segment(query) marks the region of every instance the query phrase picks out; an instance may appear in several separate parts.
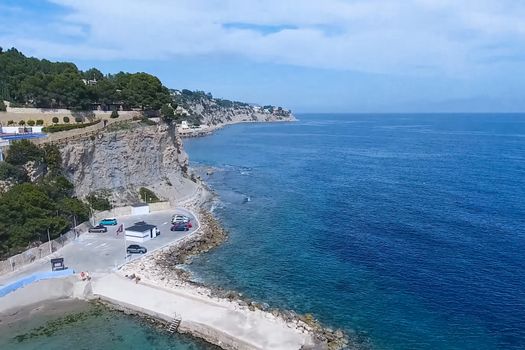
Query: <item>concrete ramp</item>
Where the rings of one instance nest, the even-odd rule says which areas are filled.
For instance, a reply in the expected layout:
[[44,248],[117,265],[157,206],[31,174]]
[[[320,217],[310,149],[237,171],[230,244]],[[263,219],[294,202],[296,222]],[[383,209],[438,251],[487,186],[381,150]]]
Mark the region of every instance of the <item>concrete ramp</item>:
[[242,350],[261,349],[284,350],[299,349],[304,345],[312,345],[311,335],[302,333],[290,325],[268,313],[259,310],[250,311],[226,300],[216,300],[196,293],[184,288],[176,289],[166,289],[141,281],[137,284],[133,281],[114,273],[105,276],[92,281],[92,289],[94,296],[115,304],[170,322],[175,314],[180,315],[181,320],[179,331],[202,338],[225,349],[233,349]]

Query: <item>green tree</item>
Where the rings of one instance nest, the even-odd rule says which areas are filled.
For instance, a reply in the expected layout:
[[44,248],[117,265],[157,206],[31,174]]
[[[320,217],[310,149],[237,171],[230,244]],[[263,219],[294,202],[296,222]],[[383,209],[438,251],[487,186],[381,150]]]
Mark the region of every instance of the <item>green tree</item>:
[[90,206],[95,210],[102,211],[106,210],[110,210],[112,208],[111,204],[106,196],[99,194],[92,193],[86,197],[86,199]]
[[166,123],[171,124],[172,122],[175,118],[174,110],[173,109],[170,105],[166,104],[164,104],[160,110],[161,116]]
[[75,122],[78,123],[82,123],[83,121],[82,117],[78,116],[76,117],[75,118]]
[[156,195],[154,192],[147,188],[143,187],[142,186],[139,190],[139,195],[141,200],[147,203],[154,203],[160,201],[160,200]]
[[5,112],[7,110],[7,106],[6,105],[2,99],[0,99],[0,112]]
[[8,150],[6,161],[7,162],[13,165],[22,165],[30,161],[43,162],[43,152],[37,145],[26,139],[22,140],[16,140],[12,142]]
[[60,200],[59,205],[64,213],[65,214],[70,217],[74,216],[77,223],[79,223],[88,220],[90,212],[89,210],[89,206],[83,202],[76,198],[70,198],[66,197]]
[[53,117],[52,120],[53,123],[56,124],[59,122],[59,118],[57,117]]
[[28,120],[27,123],[28,126],[34,126],[35,125],[35,121],[33,120]]
[[111,113],[110,118],[118,118],[119,116],[118,111],[115,109],[113,109]]
[[66,124],[70,122],[70,118],[66,116],[64,117],[63,118],[63,122],[66,123]]
[[44,120],[40,119],[36,120],[36,125],[38,126],[42,126],[44,124]]
[[21,126],[24,126],[25,125],[25,121],[23,120],[21,120],[17,123]]
[[45,144],[43,148],[43,161],[47,164],[48,170],[51,174],[56,175],[61,174],[62,162],[61,154],[57,145]]
[[96,80],[97,82],[102,80],[104,77],[104,76],[98,69],[94,68],[90,68],[90,69],[84,72],[82,72],[82,75],[83,79],[90,80]]
[[0,180],[13,181],[17,183],[27,182],[29,180],[26,171],[20,166],[16,166],[11,164],[7,162],[0,162]]

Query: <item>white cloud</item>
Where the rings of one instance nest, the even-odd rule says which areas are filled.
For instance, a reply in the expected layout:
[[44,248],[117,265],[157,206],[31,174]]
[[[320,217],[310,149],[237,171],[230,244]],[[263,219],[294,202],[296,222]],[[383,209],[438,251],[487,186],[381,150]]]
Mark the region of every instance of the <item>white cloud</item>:
[[[254,60],[322,68],[358,70],[369,72],[404,74],[470,74],[479,69],[484,69],[491,54],[503,56],[508,52],[525,51],[525,2],[509,0],[326,0],[322,1],[262,0],[153,0],[149,1],[129,0],[104,1],[100,0],[53,0],[53,2],[69,9],[69,14],[53,23],[61,30],[51,31],[48,38],[38,39],[24,36],[24,29],[8,38],[12,43],[37,55],[71,59],[77,58],[114,59],[124,58],[143,59],[163,59],[178,55],[208,55],[223,54],[244,56]],[[63,33],[79,36],[76,42],[63,41]],[[273,26],[274,30],[266,32],[260,30],[261,26]],[[232,23],[245,25],[224,27]]]

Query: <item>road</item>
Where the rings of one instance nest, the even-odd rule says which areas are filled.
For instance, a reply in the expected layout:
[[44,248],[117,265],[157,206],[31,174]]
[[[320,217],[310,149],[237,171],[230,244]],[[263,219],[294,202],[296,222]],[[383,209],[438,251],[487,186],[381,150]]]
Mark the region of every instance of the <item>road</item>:
[[[125,262],[144,256],[139,254],[126,255],[126,247],[130,244],[138,244],[134,242],[125,241],[123,233],[116,234],[117,229],[122,222],[125,227],[131,227],[135,222],[144,221],[149,224],[156,225],[160,232],[159,236],[146,242],[138,243],[148,249],[148,254],[157,249],[172,243],[194,232],[199,228],[198,222],[191,212],[181,208],[171,210],[161,211],[148,214],[117,217],[118,226],[108,226],[108,233],[83,233],[76,239],[46,258],[41,259],[14,272],[0,277],[0,285],[6,285],[23,277],[38,272],[48,271],[51,269],[50,258],[62,257],[66,266],[78,272],[85,271],[92,273],[97,272],[109,272]],[[190,217],[193,226],[188,232],[170,232],[171,219],[174,214],[182,214]]]

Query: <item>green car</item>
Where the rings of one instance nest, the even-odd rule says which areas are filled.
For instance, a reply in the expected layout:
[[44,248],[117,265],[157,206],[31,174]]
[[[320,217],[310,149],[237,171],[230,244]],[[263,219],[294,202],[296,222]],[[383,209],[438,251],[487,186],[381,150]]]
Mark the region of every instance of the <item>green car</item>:
[[114,218],[105,218],[107,219],[103,219],[98,223],[101,225],[107,226],[110,225],[117,225],[117,220]]

